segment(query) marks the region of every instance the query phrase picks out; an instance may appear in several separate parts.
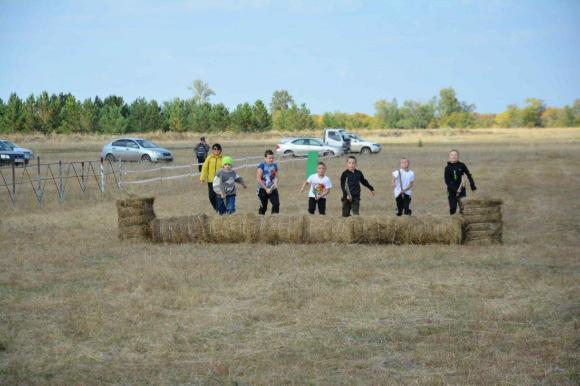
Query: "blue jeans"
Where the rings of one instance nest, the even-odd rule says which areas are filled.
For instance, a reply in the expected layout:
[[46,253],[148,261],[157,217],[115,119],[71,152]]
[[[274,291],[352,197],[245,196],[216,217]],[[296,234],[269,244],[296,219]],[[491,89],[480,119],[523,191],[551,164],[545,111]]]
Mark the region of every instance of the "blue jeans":
[[222,197],[218,195],[216,198],[217,209],[219,214],[221,215],[228,214],[232,214],[236,211],[235,207],[236,195],[230,195],[226,196],[225,200],[221,198]]

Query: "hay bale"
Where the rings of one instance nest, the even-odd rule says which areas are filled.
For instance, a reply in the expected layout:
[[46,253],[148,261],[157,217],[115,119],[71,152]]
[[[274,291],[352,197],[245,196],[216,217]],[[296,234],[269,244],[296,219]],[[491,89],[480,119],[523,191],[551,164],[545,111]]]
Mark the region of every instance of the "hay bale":
[[464,199],[460,201],[460,205],[464,207],[472,206],[483,207],[490,207],[499,206],[503,205],[503,200],[499,199],[481,197],[476,199],[472,198]]
[[353,229],[356,223],[361,221],[358,216],[348,218],[324,216],[315,216],[311,215],[304,217],[304,226],[303,241],[306,243],[323,243],[332,242],[350,244],[358,242],[355,238]]
[[150,222],[156,217],[153,209],[154,197],[142,197],[132,196],[129,198],[121,200],[117,200],[116,204],[118,217],[118,222],[119,238],[123,240],[134,239],[148,239],[151,237]]
[[480,223],[500,223],[502,220],[502,216],[501,212],[499,213],[493,213],[482,215],[466,215],[462,216],[464,222],[469,224]]
[[207,217],[205,214],[196,214],[194,215],[173,217],[165,219],[155,218],[150,224],[151,239],[155,242],[177,243],[196,242],[202,242],[206,241],[207,237],[206,221]]
[[304,240],[304,225],[305,221],[304,216],[280,215],[271,215],[269,216],[263,216],[261,223],[259,240],[263,242],[271,244],[288,243],[302,243]]
[[254,243],[259,241],[261,220],[258,215],[252,214],[234,214],[225,216],[212,216],[208,218],[207,227],[209,241],[219,243],[240,243],[247,242]]
[[486,231],[492,233],[494,233],[502,230],[503,226],[504,225],[500,222],[497,222],[493,223],[466,223],[465,226],[465,232],[482,231]]
[[485,207],[481,206],[467,206],[462,208],[462,213],[464,216],[479,215],[485,215],[496,214],[501,213],[501,206],[489,206]]
[[461,243],[463,234],[462,229],[462,223],[460,218],[447,216],[437,217],[432,216],[423,218],[405,216],[403,217],[378,217],[362,218],[362,227],[353,226],[354,239],[364,243],[387,244],[457,244]]

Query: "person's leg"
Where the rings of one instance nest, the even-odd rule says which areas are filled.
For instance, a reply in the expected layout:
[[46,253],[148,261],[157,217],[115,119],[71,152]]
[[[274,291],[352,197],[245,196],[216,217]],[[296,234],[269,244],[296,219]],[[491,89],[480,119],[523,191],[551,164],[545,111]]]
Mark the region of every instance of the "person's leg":
[[404,200],[404,214],[407,215],[411,215],[412,212],[410,208],[411,198],[411,196],[409,195],[405,195]]
[[315,198],[311,197],[309,197],[308,206],[308,212],[311,214],[315,214],[316,202]]
[[320,215],[325,215],[326,211],[326,198],[320,198],[318,201],[318,211]]
[[351,206],[351,202],[345,199],[342,202],[342,217],[348,217],[350,216]]
[[397,211],[396,215],[399,216],[401,216],[403,212],[404,206],[403,201],[403,197],[400,195],[396,197],[396,201]]
[[198,166],[199,172],[203,171],[202,170],[202,166],[204,165],[202,165],[204,161],[204,157],[197,156],[197,160],[199,165]]
[[226,209],[228,214],[231,214],[235,213],[236,209],[235,205],[236,203],[236,195],[230,195],[226,197]]
[[456,213],[457,209],[457,197],[455,193],[451,193],[451,191],[448,195],[449,206],[450,210],[450,215],[452,215]]
[[208,183],[208,195],[210,203],[211,204],[213,209],[217,211],[217,207],[216,200],[217,199],[216,194],[213,189],[213,185],[212,183]]
[[351,203],[353,215],[359,215],[360,203],[360,197],[353,197],[352,204]]
[[227,210],[226,205],[224,201],[221,197],[218,197],[216,203],[217,212],[221,215],[223,215],[227,213]]
[[274,214],[278,214],[280,205],[279,198],[278,190],[276,189],[274,190],[273,190],[269,196],[270,201],[272,205],[271,213]]
[[268,195],[267,195],[265,190],[261,188],[258,192],[258,197],[260,202],[259,213],[260,215],[264,215],[266,213],[268,205]]

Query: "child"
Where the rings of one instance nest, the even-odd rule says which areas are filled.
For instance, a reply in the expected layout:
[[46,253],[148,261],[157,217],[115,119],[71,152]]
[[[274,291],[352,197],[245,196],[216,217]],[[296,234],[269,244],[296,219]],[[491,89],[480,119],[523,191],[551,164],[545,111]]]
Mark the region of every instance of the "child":
[[447,186],[449,206],[451,215],[455,214],[457,210],[457,206],[460,199],[461,198],[466,196],[466,191],[464,179],[465,174],[469,180],[470,185],[472,192],[477,189],[471,174],[465,164],[459,161],[459,152],[456,150],[450,150],[448,157],[449,160],[444,172],[444,179]]
[[402,216],[403,213],[410,216],[412,212],[410,206],[412,191],[414,186],[415,176],[413,171],[409,169],[409,160],[405,158],[400,159],[400,168],[392,173],[392,186],[394,189],[394,195],[396,200],[397,210],[397,216]]
[[357,162],[356,157],[351,155],[347,159],[347,170],[344,171],[341,176],[341,187],[343,195],[342,200],[342,216],[346,217],[350,216],[351,209],[353,215],[359,215],[361,184],[368,188],[370,191],[370,196],[374,196],[374,189],[364,177],[363,173],[360,170],[356,169]]
[[222,168],[222,160],[223,156],[222,152],[222,148],[220,144],[217,143],[212,146],[212,153],[205,160],[202,166],[202,170],[200,176],[200,183],[203,183],[207,181],[208,189],[208,197],[211,205],[214,210],[217,211],[217,202],[219,199],[216,195],[213,186],[213,182],[216,172]]
[[266,150],[264,157],[264,162],[260,163],[257,168],[257,192],[260,203],[259,212],[260,215],[264,215],[267,211],[268,199],[272,205],[271,213],[275,214],[279,213],[279,197],[277,187],[279,181],[278,178],[278,167],[276,163],[274,163],[274,154],[272,150]]
[[325,175],[326,171],[326,166],[324,162],[319,162],[317,168],[317,173],[310,176],[305,180],[299,192],[302,193],[307,184],[310,184],[308,210],[309,214],[314,214],[317,206],[318,206],[318,211],[320,215],[325,215],[326,207],[326,197],[332,187],[332,184],[329,178]]
[[217,205],[217,210],[220,215],[235,213],[236,209],[235,205],[236,197],[236,188],[235,184],[236,182],[242,185],[245,190],[246,186],[241,176],[238,175],[233,169],[233,162],[232,158],[228,156],[224,156],[222,160],[223,167],[216,173],[213,182],[213,188],[218,198],[216,203]]

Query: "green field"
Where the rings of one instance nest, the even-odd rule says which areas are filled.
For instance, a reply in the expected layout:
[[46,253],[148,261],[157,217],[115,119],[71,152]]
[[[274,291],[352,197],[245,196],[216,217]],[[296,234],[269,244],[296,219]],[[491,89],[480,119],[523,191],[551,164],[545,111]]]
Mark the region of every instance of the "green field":
[[[158,245],[118,241],[114,190],[102,196],[93,191],[83,195],[71,188],[62,204],[53,196],[39,209],[31,196],[12,209],[4,195],[0,204],[0,310],[0,384],[482,384],[536,384],[575,385],[580,383],[580,220],[580,143],[578,130],[545,131],[507,130],[501,134],[469,132],[450,136],[407,135],[392,137],[369,133],[384,144],[380,155],[360,156],[359,167],[378,191],[375,199],[363,196],[360,214],[394,216],[394,203],[390,187],[390,174],[402,155],[410,159],[418,181],[413,198],[414,215],[447,214],[447,202],[442,173],[449,148],[457,146],[479,185],[477,194],[504,199],[504,245],[491,247],[440,246],[298,245]],[[190,178],[128,188],[132,193],[156,195],[156,214],[161,217],[208,211],[207,187]],[[20,139],[49,161],[95,159],[105,139]],[[281,164],[281,213],[306,213],[307,197],[298,193],[304,174],[304,161]],[[274,138],[223,138],[219,139],[228,155],[258,155],[276,143]],[[238,212],[257,212],[253,168],[240,171],[251,187],[238,195]],[[181,165],[190,159],[193,137],[155,139],[174,150]],[[337,186],[344,166],[344,158],[328,161],[328,174]],[[330,193],[327,212],[332,216],[340,215],[340,193]]]

